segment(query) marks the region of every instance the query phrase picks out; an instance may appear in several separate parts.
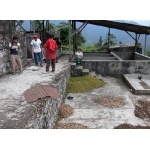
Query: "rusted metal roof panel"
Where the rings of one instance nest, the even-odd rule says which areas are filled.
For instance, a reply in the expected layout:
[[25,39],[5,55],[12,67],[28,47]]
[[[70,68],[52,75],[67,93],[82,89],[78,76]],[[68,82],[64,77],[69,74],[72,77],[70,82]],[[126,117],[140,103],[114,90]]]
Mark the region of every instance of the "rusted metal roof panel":
[[46,97],[50,97],[54,99],[56,99],[60,97],[60,95],[55,88],[45,85],[38,85],[40,86],[36,86],[32,87],[24,92],[24,96],[28,104],[29,103],[39,100],[37,99],[40,99]]

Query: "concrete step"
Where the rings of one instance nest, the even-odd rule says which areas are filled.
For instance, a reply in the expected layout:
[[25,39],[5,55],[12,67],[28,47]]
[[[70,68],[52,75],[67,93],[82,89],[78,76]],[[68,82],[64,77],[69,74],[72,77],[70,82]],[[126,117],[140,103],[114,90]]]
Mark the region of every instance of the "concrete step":
[[97,77],[96,78],[100,80],[102,80],[102,76],[99,74],[95,76]]
[[95,71],[91,71],[93,72],[89,72],[89,75],[96,77],[96,75]]
[[89,69],[82,69],[82,72],[88,72],[89,74]]
[[72,66],[76,66],[76,63],[72,62],[70,62],[71,67]]
[[83,66],[77,66],[76,69],[78,70],[82,70],[83,68]]
[[82,69],[82,74],[85,75],[89,75],[89,69]]
[[71,68],[71,70],[75,70],[76,68],[76,63],[71,62],[70,64]]

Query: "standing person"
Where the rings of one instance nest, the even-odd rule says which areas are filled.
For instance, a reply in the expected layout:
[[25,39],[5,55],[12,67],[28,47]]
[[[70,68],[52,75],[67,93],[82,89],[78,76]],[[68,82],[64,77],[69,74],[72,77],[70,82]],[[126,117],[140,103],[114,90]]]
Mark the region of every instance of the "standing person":
[[54,37],[56,38],[52,38],[56,41],[57,46],[56,53],[56,63],[58,63],[59,56],[61,55],[61,42],[60,42],[58,37]]
[[52,38],[55,37],[51,34],[49,34],[49,38],[46,42],[43,47],[44,48],[44,52],[43,50],[46,60],[46,72],[49,72],[50,64],[52,65],[52,72],[56,71],[55,70],[55,66],[56,54],[57,44],[55,40]]
[[83,56],[83,52],[82,52],[81,48],[79,48],[76,53],[75,56],[76,54],[76,64],[80,64],[82,60]]
[[34,54],[35,65],[38,66],[38,60],[40,62],[40,66],[43,67],[43,62],[41,48],[42,46],[41,45],[42,43],[40,39],[39,40],[37,35],[34,35],[33,39],[34,38],[31,42],[31,52],[33,48]]
[[20,43],[18,43],[18,37],[14,36],[11,43],[9,43],[10,54],[11,62],[12,72],[11,70],[12,74],[15,74],[16,72],[16,63],[19,67],[20,72],[21,74],[23,70],[22,67],[22,63],[18,55],[19,55],[19,51],[21,48],[20,47]]

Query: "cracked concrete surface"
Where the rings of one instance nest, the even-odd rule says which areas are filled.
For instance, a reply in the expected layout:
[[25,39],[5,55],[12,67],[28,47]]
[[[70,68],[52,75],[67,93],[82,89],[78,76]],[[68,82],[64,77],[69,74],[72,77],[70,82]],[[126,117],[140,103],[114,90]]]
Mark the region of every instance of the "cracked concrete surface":
[[32,66],[25,69],[22,74],[11,75],[7,75],[4,77],[0,78],[0,128],[14,129],[15,128],[25,128],[25,126],[32,114],[32,112],[35,107],[31,102],[31,104],[27,104],[23,95],[24,92],[32,86],[39,85],[50,85],[54,79],[55,75],[59,74],[66,66],[66,63],[68,67],[68,64],[65,62],[61,63],[57,63],[56,65],[56,69],[55,73],[49,72],[48,74],[45,70],[45,66],[43,67],[38,67]]
[[[68,96],[74,96],[73,100],[68,100],[66,97],[65,103],[68,104],[73,107],[74,111],[73,115],[60,121],[59,123],[70,123],[70,122],[83,124],[84,125],[89,127],[87,128],[98,129],[112,129],[120,124],[124,123],[128,123],[134,125],[141,125],[145,126],[146,125],[150,125],[150,122],[135,117],[134,112],[135,105],[138,99],[145,99],[150,100],[150,96],[146,95],[136,95],[132,94],[130,90],[124,83],[121,79],[117,79],[109,77],[104,77],[103,80],[107,83],[109,83],[107,85],[101,88],[90,91],[92,92],[75,94],[69,93]],[[108,96],[123,97],[125,102],[124,106],[120,108],[107,108],[101,105],[95,104],[94,100],[102,96]]]

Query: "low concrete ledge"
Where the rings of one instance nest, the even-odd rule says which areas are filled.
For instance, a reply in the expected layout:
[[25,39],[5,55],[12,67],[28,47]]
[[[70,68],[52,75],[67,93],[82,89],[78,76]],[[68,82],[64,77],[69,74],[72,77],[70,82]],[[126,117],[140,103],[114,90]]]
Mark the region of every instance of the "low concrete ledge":
[[[127,84],[132,90],[133,93],[136,94],[141,95],[139,94],[147,95],[145,94],[150,94],[150,89],[149,84],[150,86],[150,80],[149,75],[134,74],[124,74],[123,77],[124,80]],[[138,78],[138,76],[142,76],[142,80],[140,81]],[[147,86],[143,87],[145,86],[142,86],[141,82],[145,83]]]
[[119,56],[112,52],[110,52],[113,56],[117,58],[118,60],[123,61]]
[[137,60],[150,60],[150,57],[147,56],[139,53],[137,52],[135,52],[134,55],[134,59]]

